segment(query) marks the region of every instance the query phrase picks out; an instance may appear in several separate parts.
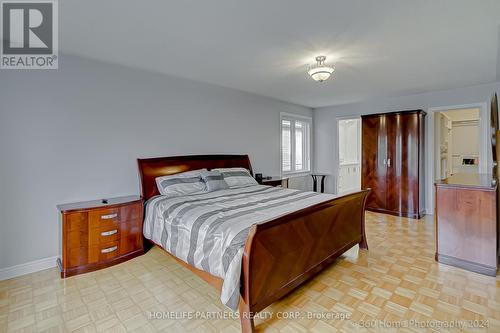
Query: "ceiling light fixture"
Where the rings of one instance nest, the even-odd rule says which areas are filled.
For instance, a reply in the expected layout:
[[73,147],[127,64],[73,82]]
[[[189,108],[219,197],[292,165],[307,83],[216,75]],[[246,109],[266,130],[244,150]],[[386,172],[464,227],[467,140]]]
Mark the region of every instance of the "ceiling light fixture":
[[334,67],[327,66],[325,63],[326,57],[324,56],[318,56],[314,59],[316,59],[317,63],[309,68],[308,73],[315,81],[322,82],[328,79],[334,71]]

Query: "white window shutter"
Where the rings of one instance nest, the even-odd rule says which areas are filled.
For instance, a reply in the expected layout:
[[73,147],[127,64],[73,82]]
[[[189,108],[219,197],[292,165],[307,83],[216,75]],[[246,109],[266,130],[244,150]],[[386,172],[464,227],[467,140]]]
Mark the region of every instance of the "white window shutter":
[[303,117],[286,114],[281,116],[281,151],[282,173],[286,174],[306,172],[310,172],[311,158],[310,154],[311,148],[311,119]]

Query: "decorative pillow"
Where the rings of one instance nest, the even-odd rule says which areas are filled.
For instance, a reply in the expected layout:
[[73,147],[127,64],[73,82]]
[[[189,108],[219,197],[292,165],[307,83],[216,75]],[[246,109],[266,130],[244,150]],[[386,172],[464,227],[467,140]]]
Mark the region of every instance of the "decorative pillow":
[[234,188],[245,187],[254,185],[258,185],[258,182],[252,177],[247,169],[243,168],[221,168],[219,169],[214,169],[211,171],[219,171],[223,175],[224,179],[230,188]]
[[213,171],[203,171],[201,174],[202,180],[205,182],[208,192],[211,192],[219,190],[228,189],[229,187],[225,180],[223,176],[219,171],[215,171],[211,170]]
[[160,194],[170,196],[179,196],[199,194],[206,192],[206,186],[201,177],[201,173],[208,170],[205,169],[189,171],[172,175],[164,176],[156,178],[156,183],[159,190]]

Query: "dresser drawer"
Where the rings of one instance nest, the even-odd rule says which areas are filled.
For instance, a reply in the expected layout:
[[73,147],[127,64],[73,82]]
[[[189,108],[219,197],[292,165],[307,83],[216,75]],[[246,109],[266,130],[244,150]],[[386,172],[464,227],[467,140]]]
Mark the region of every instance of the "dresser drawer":
[[109,242],[119,240],[121,236],[120,227],[121,229],[120,223],[117,223],[118,221],[115,223],[106,223],[98,227],[99,228],[90,229],[89,237],[89,241],[88,243],[90,247]]
[[89,263],[93,263],[108,260],[116,257],[120,255],[120,241],[116,240],[111,242],[103,243],[96,246],[89,247]]

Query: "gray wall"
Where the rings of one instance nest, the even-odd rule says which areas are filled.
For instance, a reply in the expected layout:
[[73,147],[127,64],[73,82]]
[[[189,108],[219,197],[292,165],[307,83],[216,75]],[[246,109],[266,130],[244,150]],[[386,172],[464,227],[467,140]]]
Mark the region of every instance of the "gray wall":
[[59,254],[57,203],[61,203],[140,193],[135,158],[202,153],[228,153],[249,154],[255,171],[273,175],[279,174],[280,135],[279,112],[286,112],[312,116],[310,109],[230,89],[93,61],[71,56],[63,55],[60,60],[60,69],[56,71],[1,71],[0,76],[0,224],[0,269]]
[[[328,177],[326,187],[327,192],[335,193],[338,159],[336,155],[337,135],[337,126],[336,121],[337,117],[356,116],[374,113],[415,109],[422,109],[427,111],[431,108],[437,107],[481,103],[488,103],[488,108],[492,94],[496,91],[500,92],[500,83],[487,84],[457,89],[390,98],[378,98],[359,103],[320,108],[314,110],[314,171],[332,174],[334,177]],[[426,138],[431,137],[429,121],[431,117],[426,116]],[[426,195],[426,208],[432,208],[431,197]],[[426,163],[425,175],[429,175],[430,163]],[[426,180],[426,192],[428,194],[430,189]],[[432,152],[428,147],[426,153]]]

